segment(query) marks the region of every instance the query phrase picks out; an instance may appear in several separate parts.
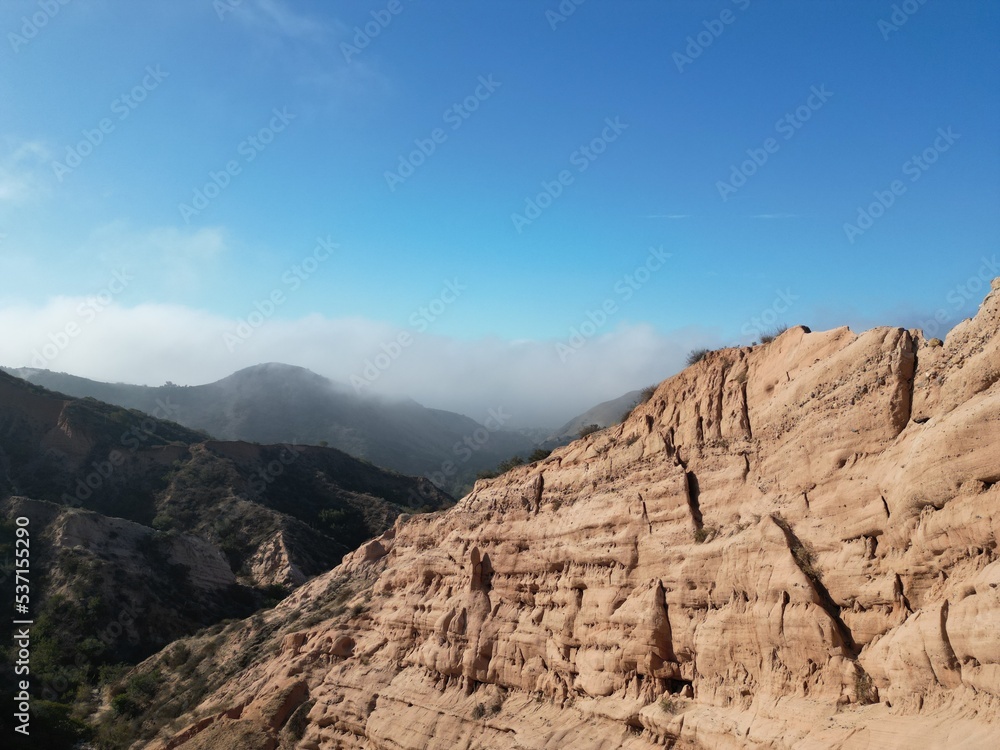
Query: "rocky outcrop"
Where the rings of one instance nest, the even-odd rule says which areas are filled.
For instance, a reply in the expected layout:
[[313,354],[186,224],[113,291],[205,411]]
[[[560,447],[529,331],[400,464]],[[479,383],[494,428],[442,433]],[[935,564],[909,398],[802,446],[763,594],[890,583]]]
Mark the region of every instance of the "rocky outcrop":
[[[214,592],[235,585],[236,579],[221,551],[203,539],[190,534],[165,534],[133,522],[92,512],[14,496],[0,505],[6,518],[25,517],[30,519],[36,532],[47,542],[48,555],[57,559],[67,553],[79,558],[110,561],[125,574],[149,575],[158,566],[167,565],[184,566],[186,579],[197,589],[206,592]],[[154,558],[157,547],[162,547],[161,559]],[[61,571],[52,571],[58,578]]]
[[[454,509],[400,520],[392,531],[356,551],[335,570],[304,585],[264,617],[276,650],[235,671],[223,670],[258,623],[235,627],[201,674],[222,670],[208,695],[197,696],[199,721],[180,734],[163,733],[150,747],[219,748],[233,732],[262,747],[391,749],[540,748],[993,748],[1000,738],[1000,571],[996,548],[1000,523],[1000,281],[976,317],[957,326],[940,347],[915,331],[882,328],[856,334],[845,328],[818,333],[792,328],[766,346],[718,351],[667,381],[625,421],[490,481],[481,481]],[[295,700],[301,722],[286,721]],[[174,680],[171,695],[186,688]]]
[[[150,549],[161,543],[165,548],[164,562],[168,565],[182,565],[186,570],[186,577],[195,588],[208,592],[227,588],[237,582],[225,556],[217,548],[201,538],[188,534],[165,535],[137,523],[73,508],[65,508],[60,511],[48,532],[51,536],[53,550],[57,557],[62,550],[113,561],[123,572],[134,572],[156,567],[150,560]],[[38,514],[38,509],[43,503],[18,499],[12,503],[12,511],[34,519]]]
[[293,561],[283,530],[279,530],[268,540],[260,546],[251,558],[248,564],[251,576],[260,586],[282,586],[293,587],[303,584],[307,578]]

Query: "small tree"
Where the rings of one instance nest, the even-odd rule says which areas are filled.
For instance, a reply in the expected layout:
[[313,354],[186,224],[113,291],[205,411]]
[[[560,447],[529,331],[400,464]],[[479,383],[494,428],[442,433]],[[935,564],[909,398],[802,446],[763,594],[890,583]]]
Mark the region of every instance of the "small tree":
[[539,448],[534,450],[528,457],[528,462],[531,463],[543,460],[551,454],[551,450],[548,450]]
[[652,398],[656,391],[657,385],[653,384],[642,389],[638,398],[629,409],[624,412],[618,422],[625,422],[631,415],[634,410],[639,406],[648,402]]
[[477,475],[477,479],[489,479],[494,478],[518,466],[525,464],[525,459],[516,455],[503,461],[493,470],[486,470],[480,471]]
[[590,424],[585,426],[580,430],[579,434],[579,438],[583,438],[600,430],[601,429],[600,425],[596,424]]
[[697,363],[704,359],[705,357],[711,350],[704,348],[699,348],[691,351],[688,355],[686,361],[689,366]]
[[526,461],[520,456],[516,455],[502,462],[497,467],[498,472],[502,474],[518,466],[523,465]]
[[769,344],[787,330],[788,326],[783,324],[782,326],[775,328],[768,332],[761,335],[760,342],[762,344]]

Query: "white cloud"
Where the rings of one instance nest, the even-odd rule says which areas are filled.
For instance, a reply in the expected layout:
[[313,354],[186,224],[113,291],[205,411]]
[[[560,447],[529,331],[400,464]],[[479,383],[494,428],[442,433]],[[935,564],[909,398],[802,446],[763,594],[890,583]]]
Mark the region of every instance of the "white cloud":
[[363,115],[367,108],[384,101],[392,89],[390,80],[372,61],[356,60],[346,61],[339,45],[339,41],[348,39],[352,32],[346,24],[328,14],[321,17],[307,15],[293,10],[283,0],[226,0],[231,3],[223,19],[233,17],[245,27],[261,50],[277,65],[286,70],[292,93],[300,87],[309,93],[295,103],[296,114],[309,116],[318,112],[327,117],[332,113],[342,116],[347,112],[353,119]]
[[319,39],[327,32],[327,26],[319,20],[293,10],[280,0],[248,0],[233,8],[233,15],[249,27],[259,31],[295,39]]
[[323,25],[317,21],[304,15],[296,13],[277,0],[256,0],[255,4],[257,13],[269,20],[283,33],[293,37],[314,36],[320,34],[323,30]]
[[4,148],[7,153],[0,158],[0,205],[21,205],[40,196],[47,191],[47,179],[51,174],[48,169],[52,154],[41,141],[17,141],[9,137],[4,139]]
[[[346,384],[353,375],[364,377],[366,360],[374,361],[385,343],[395,340],[400,331],[387,324],[359,318],[331,319],[315,314],[296,320],[269,319],[238,345],[227,345],[226,334],[235,334],[237,321],[183,306],[148,304],[127,308],[114,301],[94,316],[83,298],[60,297],[40,307],[0,307],[0,364],[13,367],[34,366],[106,381],[159,385],[168,380],[186,385],[212,382],[244,367],[272,360],[302,366]],[[513,424],[555,426],[597,403],[660,380],[680,370],[687,351],[711,338],[705,331],[686,329],[665,335],[646,325],[624,325],[595,337],[562,362],[552,341],[508,341],[490,338],[469,341],[412,332],[414,340],[379,375],[368,392],[411,397],[427,406],[457,411],[481,420],[488,409],[501,406],[513,415]],[[69,337],[70,323],[75,325],[76,334]]]
[[209,265],[227,252],[228,235],[222,227],[208,227],[196,229],[180,229],[172,226],[156,227],[145,230],[134,230],[125,221],[115,221],[95,229],[82,247],[82,252],[88,256],[98,258],[104,266],[115,268],[127,267],[133,270],[140,269],[146,284],[153,278],[158,282],[163,291],[189,293],[198,289]]

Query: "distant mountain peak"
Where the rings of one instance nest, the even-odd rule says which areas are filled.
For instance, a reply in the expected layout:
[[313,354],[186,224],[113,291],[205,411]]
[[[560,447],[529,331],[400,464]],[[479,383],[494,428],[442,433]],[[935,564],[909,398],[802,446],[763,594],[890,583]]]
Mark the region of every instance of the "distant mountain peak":
[[278,362],[268,362],[249,366],[241,369],[223,379],[252,376],[266,376],[270,377],[277,376],[286,377],[290,376],[307,377],[324,380],[330,380],[304,367]]
[[333,446],[353,456],[405,474],[430,476],[435,483],[457,495],[471,487],[477,473],[517,454],[527,455],[535,446],[531,438],[503,431],[491,431],[487,441],[468,443],[484,426],[472,419],[449,411],[426,408],[412,399],[355,392],[351,386],[333,381],[304,367],[278,362],[267,362],[246,367],[212,383],[178,388],[171,384],[155,387],[103,383],[60,373],[40,370],[22,374],[30,382],[80,398],[89,397],[164,417],[222,439],[267,443],[294,443]]

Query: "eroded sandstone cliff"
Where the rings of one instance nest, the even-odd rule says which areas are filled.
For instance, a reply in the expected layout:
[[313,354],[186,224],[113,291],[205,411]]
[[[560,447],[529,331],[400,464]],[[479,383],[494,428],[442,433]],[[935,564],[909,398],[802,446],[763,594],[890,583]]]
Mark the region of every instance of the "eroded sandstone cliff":
[[[768,345],[719,351],[667,381],[624,422],[557,450],[547,459],[484,482],[448,512],[407,518],[261,617],[191,641],[207,691],[167,672],[161,702],[187,712],[151,744],[158,748],[282,747],[405,750],[704,747],[709,748],[991,748],[1000,746],[1000,486],[1000,279],[975,318],[959,324],[942,345],[914,331],[882,328],[855,335],[847,328],[815,333],[792,328]],[[141,668],[164,666],[162,656]]]

